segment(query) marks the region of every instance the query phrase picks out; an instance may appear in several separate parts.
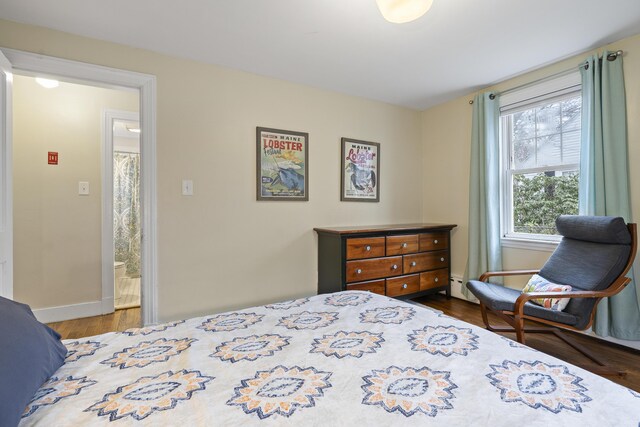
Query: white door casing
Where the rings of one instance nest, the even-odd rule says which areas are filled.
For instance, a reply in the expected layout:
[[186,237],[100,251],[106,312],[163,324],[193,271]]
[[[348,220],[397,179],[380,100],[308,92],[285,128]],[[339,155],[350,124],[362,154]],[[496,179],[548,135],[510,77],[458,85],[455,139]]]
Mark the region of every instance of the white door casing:
[[[0,62],[3,74],[11,77],[11,69],[25,75],[33,76],[42,75],[56,77],[79,83],[118,89],[126,88],[138,90],[140,95],[140,116],[141,134],[140,138],[141,158],[141,228],[143,235],[141,246],[141,295],[142,321],[145,326],[157,323],[157,232],[156,157],[156,78],[152,75],[145,74],[52,57],[0,47],[0,52],[7,60]],[[11,87],[4,84],[1,94],[3,98],[0,108],[0,121],[2,134],[0,142],[2,175],[0,185],[0,232],[9,234],[6,240],[4,234],[0,235],[0,262],[4,261],[10,265],[9,270],[5,267],[1,276],[4,282],[0,284],[0,295],[13,296],[13,284],[11,276],[6,281],[6,270],[12,275],[12,263],[13,247],[12,238],[11,145],[11,108],[5,109],[6,99],[11,93]],[[110,298],[113,299],[113,281],[111,281]],[[102,311],[109,305],[102,302]],[[113,267],[111,267],[111,277],[113,277]],[[11,78],[2,80],[10,82]]]
[[12,84],[13,77],[11,62],[0,52],[0,296],[13,300],[13,227],[12,178]]

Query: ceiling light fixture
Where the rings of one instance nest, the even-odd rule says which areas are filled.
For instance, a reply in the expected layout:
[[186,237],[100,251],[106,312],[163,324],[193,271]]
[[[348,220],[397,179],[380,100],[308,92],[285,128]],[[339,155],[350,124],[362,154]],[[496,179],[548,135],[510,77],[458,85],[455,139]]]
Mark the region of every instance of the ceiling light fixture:
[[55,80],[38,77],[34,79],[37,80],[35,81],[43,87],[48,89],[55,88],[59,86],[59,81]]
[[376,0],[377,5],[383,17],[388,21],[392,23],[405,23],[413,21],[424,15],[432,6],[433,0]]

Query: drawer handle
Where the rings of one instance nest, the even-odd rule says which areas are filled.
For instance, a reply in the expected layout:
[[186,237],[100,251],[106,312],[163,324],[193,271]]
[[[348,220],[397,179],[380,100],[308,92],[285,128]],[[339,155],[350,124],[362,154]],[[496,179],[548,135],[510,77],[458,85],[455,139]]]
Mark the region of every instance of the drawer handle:
[[369,245],[368,244],[365,248],[366,251],[370,251],[371,250],[371,246]]
[[418,264],[414,261],[410,263],[411,267],[414,267]]
[[446,260],[444,259],[446,258],[442,257],[441,256],[440,261],[444,262]]
[[436,283],[440,280],[436,277],[434,280]]
[[402,289],[407,289],[408,285],[406,283],[402,285]]
[[438,239],[434,240],[434,244],[438,244],[438,240],[436,240]]
[[362,270],[361,269],[357,269],[356,272],[356,274],[361,274],[362,272]]
[[406,243],[402,243],[402,248],[407,248],[408,244]]
[[392,267],[393,270],[395,270],[399,267],[398,266],[394,264]]

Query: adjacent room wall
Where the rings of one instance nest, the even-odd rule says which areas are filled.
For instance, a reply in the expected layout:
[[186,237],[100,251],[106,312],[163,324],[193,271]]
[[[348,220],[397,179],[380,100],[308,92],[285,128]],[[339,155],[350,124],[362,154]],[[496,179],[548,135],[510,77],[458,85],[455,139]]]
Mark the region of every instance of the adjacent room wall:
[[[459,224],[452,237],[452,272],[454,276],[463,276],[467,258],[470,143],[472,106],[468,103],[475,93],[464,96],[422,112],[422,128],[423,158],[422,169],[424,185],[423,200],[423,217],[424,221],[453,222]],[[588,56],[606,50],[624,50],[624,68],[626,88],[631,197],[632,201],[633,221],[638,223],[640,216],[640,120],[640,36],[634,36],[563,61],[482,90],[505,90],[567,69],[582,62]],[[551,252],[507,248],[503,248],[503,265],[505,269],[536,268],[542,266]],[[508,281],[509,286],[522,288],[524,279]],[[460,284],[455,284],[453,294],[460,296]]]
[[[421,170],[420,112],[232,70],[12,22],[0,20],[0,46],[157,75],[157,113],[159,284],[159,320],[168,320],[265,303],[316,293],[317,243],[313,227],[341,225],[414,222],[422,219],[423,178]],[[255,191],[255,126],[260,126],[308,132],[310,136],[309,150],[310,202],[257,202]],[[381,143],[380,203],[339,202],[341,136]],[[194,183],[194,197],[181,196],[181,179],[191,179]]]
[[[99,301],[101,297],[101,121],[104,109],[138,111],[138,92],[114,90],[61,82],[58,88],[46,89],[36,83],[34,78],[16,75],[13,81],[13,165],[14,209],[14,298],[36,309]],[[78,195],[79,181],[89,181],[90,195]],[[58,165],[48,165],[47,158],[48,151],[59,152]]]

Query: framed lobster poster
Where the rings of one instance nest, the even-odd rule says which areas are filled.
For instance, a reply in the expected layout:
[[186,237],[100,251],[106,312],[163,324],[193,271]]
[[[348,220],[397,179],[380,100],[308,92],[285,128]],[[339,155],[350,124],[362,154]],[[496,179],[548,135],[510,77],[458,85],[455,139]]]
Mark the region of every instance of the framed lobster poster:
[[369,142],[347,138],[341,138],[341,201],[356,201],[379,202],[380,194],[379,189],[380,167],[380,143]]
[[308,201],[308,190],[309,186],[308,177],[308,133],[267,128],[257,126],[256,131],[257,161],[257,200],[271,200]]

